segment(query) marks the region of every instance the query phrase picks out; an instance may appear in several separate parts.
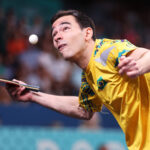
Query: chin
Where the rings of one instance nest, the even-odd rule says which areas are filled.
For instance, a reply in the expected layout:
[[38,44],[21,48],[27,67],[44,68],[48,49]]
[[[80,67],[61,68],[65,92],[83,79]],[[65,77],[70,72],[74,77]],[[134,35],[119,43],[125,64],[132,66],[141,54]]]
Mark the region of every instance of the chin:
[[71,56],[66,55],[62,55],[64,59],[68,61],[72,61],[73,60]]
[[61,56],[62,54],[62,57],[66,60],[72,61],[73,59],[73,57],[71,53],[68,52],[70,51],[62,51]]

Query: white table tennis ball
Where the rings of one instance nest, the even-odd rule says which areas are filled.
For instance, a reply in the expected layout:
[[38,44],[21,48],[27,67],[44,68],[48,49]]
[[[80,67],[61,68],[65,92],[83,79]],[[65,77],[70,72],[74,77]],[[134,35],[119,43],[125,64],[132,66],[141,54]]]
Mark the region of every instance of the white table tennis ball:
[[29,42],[32,44],[36,44],[38,41],[38,36],[35,34],[31,34],[29,37]]

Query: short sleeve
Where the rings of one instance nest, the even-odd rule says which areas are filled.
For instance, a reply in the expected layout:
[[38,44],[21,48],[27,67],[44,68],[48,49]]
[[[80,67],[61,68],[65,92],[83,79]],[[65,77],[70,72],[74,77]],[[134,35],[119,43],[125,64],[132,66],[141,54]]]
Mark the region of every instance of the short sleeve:
[[116,67],[119,63],[120,59],[122,55],[127,55],[131,52],[137,48],[134,44],[130,43],[129,41],[125,39],[126,40],[113,40],[112,45],[114,45],[114,48],[112,52],[111,52],[115,58],[115,65]]
[[97,112],[101,111],[102,105],[101,101],[100,100],[93,91],[88,83],[86,79],[85,73],[83,71],[82,73],[82,80],[81,80],[82,82],[79,93],[79,100],[80,106],[81,106],[86,110],[92,112]]

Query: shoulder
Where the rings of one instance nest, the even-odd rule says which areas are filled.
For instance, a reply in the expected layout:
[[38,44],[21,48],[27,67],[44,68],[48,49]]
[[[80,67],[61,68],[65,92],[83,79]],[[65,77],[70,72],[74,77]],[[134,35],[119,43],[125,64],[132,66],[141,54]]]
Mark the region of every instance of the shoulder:
[[96,39],[95,44],[94,55],[95,56],[93,57],[98,56],[104,51],[108,48],[111,47],[112,41],[111,39],[104,38],[102,39]]

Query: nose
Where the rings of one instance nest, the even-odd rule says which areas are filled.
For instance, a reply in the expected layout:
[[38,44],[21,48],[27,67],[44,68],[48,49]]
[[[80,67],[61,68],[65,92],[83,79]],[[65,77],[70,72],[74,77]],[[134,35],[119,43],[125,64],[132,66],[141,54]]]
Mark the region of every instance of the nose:
[[63,38],[61,33],[60,32],[58,33],[57,34],[54,39],[57,43]]

